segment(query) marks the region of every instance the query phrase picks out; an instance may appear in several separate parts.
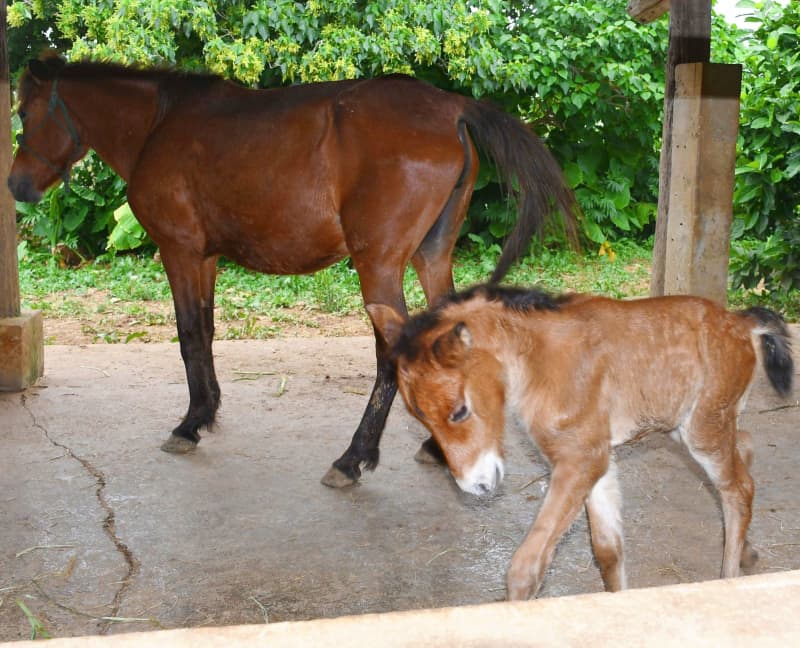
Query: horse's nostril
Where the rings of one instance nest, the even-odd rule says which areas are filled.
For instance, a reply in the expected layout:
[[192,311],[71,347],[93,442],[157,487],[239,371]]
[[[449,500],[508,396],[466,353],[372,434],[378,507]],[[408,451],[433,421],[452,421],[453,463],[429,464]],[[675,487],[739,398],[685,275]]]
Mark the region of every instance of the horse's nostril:
[[478,493],[481,495],[485,495],[489,492],[491,488],[488,484],[484,483],[478,483],[477,486]]

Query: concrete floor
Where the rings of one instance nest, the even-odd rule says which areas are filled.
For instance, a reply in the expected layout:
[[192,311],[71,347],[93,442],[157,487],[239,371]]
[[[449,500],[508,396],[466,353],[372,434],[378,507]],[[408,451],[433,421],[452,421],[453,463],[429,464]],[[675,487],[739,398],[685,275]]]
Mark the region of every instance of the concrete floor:
[[[126,632],[158,628],[271,622],[488,602],[503,599],[505,567],[540,505],[548,471],[521,430],[509,430],[507,477],[500,493],[485,501],[461,494],[443,468],[417,465],[411,458],[425,434],[397,403],[382,442],[382,464],[354,487],[334,492],[318,481],[346,447],[371,387],[373,355],[371,338],[320,338],[215,343],[217,369],[224,394],[216,432],[205,435],[196,453],[176,458],[157,449],[186,408],[187,394],[176,344],[46,347],[46,378],[24,394],[0,394],[0,641],[30,638],[30,624],[18,601],[54,636]],[[684,451],[664,436],[619,449],[618,456],[624,499],[629,582],[632,588],[716,579],[721,561],[721,514],[716,497]],[[779,401],[760,381],[742,425],[754,435],[756,500],[750,538],[762,557],[751,574],[800,568],[800,483],[795,477],[800,460],[800,407],[797,400]],[[591,556],[585,519],[581,518],[562,542],[539,597],[599,591],[603,588]]]

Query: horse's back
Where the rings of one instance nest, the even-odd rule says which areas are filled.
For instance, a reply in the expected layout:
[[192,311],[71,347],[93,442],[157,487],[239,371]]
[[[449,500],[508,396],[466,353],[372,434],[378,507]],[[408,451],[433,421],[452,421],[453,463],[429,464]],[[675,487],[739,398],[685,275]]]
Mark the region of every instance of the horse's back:
[[[401,238],[406,256],[410,256],[437,218],[461,176],[467,155],[458,133],[457,115],[464,99],[410,78],[393,77],[376,79],[319,83],[256,91],[219,80],[183,98],[176,97],[143,150],[129,186],[130,202],[157,243],[174,237],[177,223],[192,238],[191,245],[204,254],[224,254],[251,268],[268,272],[293,273],[314,271],[352,253],[354,247],[396,246]],[[164,222],[159,213],[172,205],[173,220]]]

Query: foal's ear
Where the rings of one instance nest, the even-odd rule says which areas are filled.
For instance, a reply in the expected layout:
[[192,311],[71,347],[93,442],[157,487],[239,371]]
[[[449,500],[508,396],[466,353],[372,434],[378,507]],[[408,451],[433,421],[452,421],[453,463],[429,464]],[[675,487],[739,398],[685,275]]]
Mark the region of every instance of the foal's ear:
[[405,320],[395,309],[387,305],[374,303],[375,304],[366,304],[366,309],[375,328],[379,332],[390,347],[394,347],[401,337],[402,330]]
[[470,332],[465,323],[461,322],[454,326],[451,330],[441,335],[434,343],[432,348],[434,356],[439,363],[446,367],[455,367],[459,365],[469,352],[472,346],[472,337]]

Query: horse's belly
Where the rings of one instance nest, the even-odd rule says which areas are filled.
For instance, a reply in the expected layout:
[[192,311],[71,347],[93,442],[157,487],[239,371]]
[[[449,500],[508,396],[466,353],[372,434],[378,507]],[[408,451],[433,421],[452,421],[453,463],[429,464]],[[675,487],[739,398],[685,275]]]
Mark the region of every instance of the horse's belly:
[[221,254],[241,265],[262,272],[276,274],[302,274],[316,271],[340,260],[349,254],[337,217],[328,217],[318,214],[281,214],[265,212],[257,217],[241,217],[231,216],[209,227],[209,246],[213,252]]

